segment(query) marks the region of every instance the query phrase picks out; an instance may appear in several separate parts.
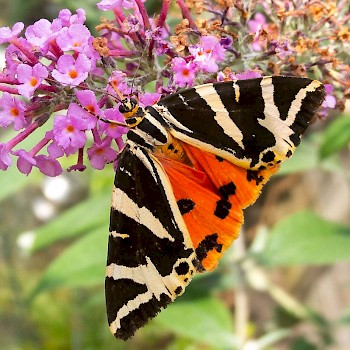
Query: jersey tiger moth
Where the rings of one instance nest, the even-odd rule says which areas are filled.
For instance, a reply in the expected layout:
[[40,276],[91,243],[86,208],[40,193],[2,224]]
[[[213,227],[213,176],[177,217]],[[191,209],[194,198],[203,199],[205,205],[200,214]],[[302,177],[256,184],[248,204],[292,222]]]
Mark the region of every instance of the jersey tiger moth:
[[111,332],[118,338],[126,340],[183,292],[195,273],[214,269],[223,253],[237,237],[243,221],[243,209],[255,202],[263,186],[278,169],[282,161],[289,158],[300,143],[300,139],[325,96],[324,86],[318,81],[301,78],[276,76],[255,79],[206,84],[184,90],[161,99],[157,104],[144,108],[139,107],[135,99],[123,99],[120,108],[129,127],[126,144],[119,156],[112,197],[108,254],[106,273],[106,301],[108,321]]

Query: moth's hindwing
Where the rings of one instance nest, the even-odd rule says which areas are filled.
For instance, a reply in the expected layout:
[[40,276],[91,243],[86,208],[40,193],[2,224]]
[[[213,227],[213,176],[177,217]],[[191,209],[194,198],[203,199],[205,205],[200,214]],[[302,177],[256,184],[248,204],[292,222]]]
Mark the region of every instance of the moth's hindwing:
[[202,85],[167,96],[152,107],[166,119],[170,126],[170,133],[177,138],[187,143],[226,159],[231,162],[247,169],[258,170],[280,162],[290,157],[300,142],[301,137],[324,98],[325,94],[324,87],[319,81],[302,78],[282,77],[266,77],[255,79],[233,81]]
[[214,269],[217,265],[222,255],[238,236],[240,228],[243,222],[243,209],[254,203],[260,193],[263,186],[278,169],[279,164],[264,170],[256,171],[248,170],[237,166],[221,158],[186,144],[185,149],[197,165],[197,170],[187,165],[162,158],[160,160],[169,178],[181,213],[187,226],[199,264],[196,271],[201,272]]
[[176,203],[170,183],[162,168],[158,163],[147,151],[129,141],[120,156],[117,170],[112,198],[106,279],[106,301],[108,321],[112,332],[117,338],[126,339],[132,336],[137,328],[142,326],[183,292],[185,287],[190,281],[195,269],[196,260],[194,250],[188,232]]

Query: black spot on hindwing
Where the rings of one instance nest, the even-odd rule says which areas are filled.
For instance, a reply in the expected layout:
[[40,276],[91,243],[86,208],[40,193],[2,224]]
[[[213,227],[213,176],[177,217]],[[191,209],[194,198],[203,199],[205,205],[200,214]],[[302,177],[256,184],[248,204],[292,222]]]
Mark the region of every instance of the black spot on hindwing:
[[229,196],[234,195],[236,192],[236,186],[232,181],[224,185],[222,185],[219,189],[219,191],[223,198],[227,200],[228,200]]
[[196,267],[199,272],[201,272],[205,270],[201,262],[205,259],[209,251],[213,250],[214,248],[219,254],[222,250],[222,244],[218,244],[218,235],[217,233],[213,233],[213,234],[206,236],[204,240],[202,240],[196,249],[196,254],[199,262],[197,266]]
[[181,213],[183,215],[187,213],[188,213],[194,209],[195,205],[195,203],[190,199],[181,199],[177,201],[178,206]]
[[250,181],[255,181],[257,186],[264,180],[264,178],[260,173],[259,171],[247,170],[247,179],[250,183]]
[[214,215],[221,219],[225,219],[229,214],[232,204],[226,200],[225,199],[221,199],[216,202],[216,207],[214,213]]
[[268,163],[274,161],[275,157],[275,153],[272,151],[269,151],[265,152],[262,158],[262,161],[266,163]]
[[189,266],[187,262],[181,262],[175,269],[178,275],[186,275],[189,271]]

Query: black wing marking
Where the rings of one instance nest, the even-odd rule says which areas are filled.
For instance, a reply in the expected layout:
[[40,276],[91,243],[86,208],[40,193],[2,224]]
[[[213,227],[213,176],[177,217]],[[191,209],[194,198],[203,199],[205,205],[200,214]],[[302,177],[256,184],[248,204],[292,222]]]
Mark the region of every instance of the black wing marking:
[[168,122],[170,126],[170,133],[181,140],[188,143],[220,156],[240,166],[256,170],[278,163],[291,156],[295,148],[300,142],[300,138],[309,124],[317,109],[321,104],[325,95],[324,87],[320,82],[302,78],[282,77],[265,77],[263,78],[201,85],[166,97],[159,101],[157,105],[153,106]]
[[120,156],[115,181],[112,199],[108,253],[106,276],[106,301],[108,321],[112,333],[118,338],[127,339],[133,335],[135,331],[182,293],[189,282],[195,269],[195,254],[185,225],[177,205],[169,182],[162,168],[152,155],[129,140]]

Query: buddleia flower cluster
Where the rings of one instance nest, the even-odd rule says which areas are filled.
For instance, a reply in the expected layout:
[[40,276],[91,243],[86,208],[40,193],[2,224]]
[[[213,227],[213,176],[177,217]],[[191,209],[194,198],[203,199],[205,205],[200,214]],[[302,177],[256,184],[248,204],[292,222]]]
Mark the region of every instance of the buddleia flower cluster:
[[[343,109],[345,98],[350,96],[349,46],[350,42],[349,21],[350,17],[348,1],[293,1],[193,0],[161,1],[158,15],[147,12],[147,2],[140,0],[103,0],[96,4],[98,10],[113,13],[113,20],[102,19],[97,29],[100,36],[94,37],[85,24],[86,18],[85,11],[79,8],[74,14],[65,8],[54,20],[41,19],[26,28],[20,21],[9,27],[0,28],[0,44],[6,45],[6,65],[0,76],[0,127],[13,130],[5,135],[15,135],[0,145],[0,170],[6,170],[15,162],[22,173],[28,175],[34,167],[49,176],[58,176],[62,171],[61,159],[69,156],[72,160],[68,170],[84,170],[89,162],[94,169],[103,169],[107,163],[116,165],[118,152],[124,147],[123,136],[128,130],[123,124],[125,119],[118,109],[122,96],[136,95],[140,106],[152,105],[162,97],[180,89],[208,82],[253,78],[265,75],[279,75],[298,76],[321,80],[326,86],[327,96],[319,115],[325,118],[331,108]],[[40,128],[46,128],[42,138],[32,149],[24,149],[21,142],[33,135]]]

